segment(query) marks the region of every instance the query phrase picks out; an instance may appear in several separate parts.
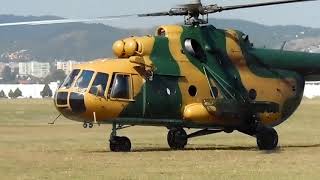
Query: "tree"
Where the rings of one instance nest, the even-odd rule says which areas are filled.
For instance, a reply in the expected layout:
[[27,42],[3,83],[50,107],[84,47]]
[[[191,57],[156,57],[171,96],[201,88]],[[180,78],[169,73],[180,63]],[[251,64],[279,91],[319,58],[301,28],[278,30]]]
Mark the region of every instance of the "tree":
[[7,82],[9,81],[13,81],[15,78],[14,74],[11,72],[11,68],[9,66],[5,66],[3,70],[1,75],[2,75],[3,80]]
[[40,94],[43,98],[48,97],[52,97],[52,93],[53,94],[51,89],[50,88],[48,84],[45,84],[44,88],[43,89],[40,93]]
[[66,75],[64,71],[62,70],[54,70],[52,73],[47,76],[44,80],[45,83],[56,82],[58,81],[63,82],[66,77]]
[[11,99],[14,98],[14,93],[10,88],[10,90],[8,94],[8,95]]
[[2,89],[0,92],[0,98],[7,98],[7,97],[4,91]]
[[22,93],[20,89],[18,87],[14,92],[14,98],[18,98],[18,97],[22,96]]

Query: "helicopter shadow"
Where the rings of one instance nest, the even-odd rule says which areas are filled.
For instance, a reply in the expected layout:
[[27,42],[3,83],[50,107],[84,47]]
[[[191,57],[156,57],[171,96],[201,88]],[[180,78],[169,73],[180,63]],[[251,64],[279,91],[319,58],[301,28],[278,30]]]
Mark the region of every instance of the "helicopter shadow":
[[[265,154],[269,154],[280,153],[285,150],[289,149],[306,148],[315,148],[320,147],[320,144],[306,144],[304,145],[282,145],[276,149],[274,150],[269,150],[263,151],[259,150],[256,146],[231,146],[219,145],[200,147],[188,147],[182,150],[173,150],[168,147],[153,147],[132,149],[130,153],[138,153],[159,152],[168,152],[172,151],[173,152],[202,151],[253,151],[260,152]],[[99,151],[86,151],[89,153],[115,153],[107,150],[100,150],[102,151],[97,150]]]

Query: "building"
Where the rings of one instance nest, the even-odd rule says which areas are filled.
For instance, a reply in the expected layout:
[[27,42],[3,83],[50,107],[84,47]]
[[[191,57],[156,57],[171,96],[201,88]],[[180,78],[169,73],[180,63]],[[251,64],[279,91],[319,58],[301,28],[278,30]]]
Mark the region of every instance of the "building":
[[309,81],[311,82],[306,82],[304,92],[304,96],[310,99],[317,97],[319,97],[320,95],[320,81]]
[[2,73],[6,65],[5,63],[0,62],[0,78],[2,78]]
[[48,75],[50,74],[50,65],[49,63],[45,63],[33,61],[29,62],[20,62],[19,65],[19,75],[21,76],[25,76],[30,75],[39,78],[44,78]]
[[58,61],[56,65],[57,66],[57,70],[63,70],[67,75],[71,73],[72,69],[76,66],[74,65],[80,64],[80,62],[70,60],[68,61]]

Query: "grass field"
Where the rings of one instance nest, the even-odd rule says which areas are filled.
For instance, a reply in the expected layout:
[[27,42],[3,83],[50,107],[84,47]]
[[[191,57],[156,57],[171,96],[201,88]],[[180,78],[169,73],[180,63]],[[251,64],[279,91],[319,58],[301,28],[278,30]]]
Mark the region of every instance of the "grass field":
[[58,115],[53,106],[52,100],[0,100],[0,138],[0,176],[2,180],[13,179],[153,179],[268,179],[320,179],[320,100],[305,100],[298,111],[286,122],[276,128],[280,138],[280,148],[272,152],[257,151],[255,139],[239,133],[225,134],[219,134],[196,138],[190,140],[186,150],[182,151],[170,151],[166,142],[167,128],[134,127],[120,131],[120,134],[130,137],[133,145],[133,152],[127,153],[114,153],[109,151],[107,142],[110,132],[111,126],[105,125],[91,129],[83,129],[82,124],[62,119],[54,126],[47,124]]

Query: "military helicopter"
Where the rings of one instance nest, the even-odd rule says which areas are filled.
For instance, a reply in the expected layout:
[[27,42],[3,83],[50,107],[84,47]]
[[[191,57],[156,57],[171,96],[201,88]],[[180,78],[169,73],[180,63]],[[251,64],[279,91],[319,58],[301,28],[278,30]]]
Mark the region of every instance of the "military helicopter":
[[[230,133],[236,130],[256,138],[258,148],[262,150],[274,150],[278,144],[278,135],[274,128],[289,118],[295,111],[302,100],[305,82],[309,80],[320,80],[320,54],[313,54],[302,52],[255,48],[249,40],[249,36],[240,31],[229,29],[217,29],[208,23],[208,14],[231,10],[280,4],[302,2],[312,0],[294,0],[259,3],[232,6],[204,5],[199,0],[195,0],[188,4],[181,5],[166,12],[143,14],[138,14],[137,17],[160,16],[184,16],[184,25],[168,25],[160,26],[156,31],[155,36],[131,37],[116,41],[113,45],[113,52],[117,58],[107,59],[100,59],[80,65],[74,69],[57,91],[55,95],[54,102],[57,109],[62,115],[72,120],[82,122],[84,128],[92,128],[94,124],[112,124],[112,130],[109,141],[111,151],[120,152],[126,152],[131,150],[131,143],[128,137],[117,136],[117,131],[126,128],[137,125],[146,126],[160,126],[168,128],[167,141],[171,149],[183,149],[187,144],[187,139],[222,132]],[[32,25],[88,21],[92,20],[70,20],[37,21],[0,24],[0,26],[23,25]],[[105,20],[126,17],[130,15],[97,18]],[[195,129],[193,133],[187,134],[184,128]]]

